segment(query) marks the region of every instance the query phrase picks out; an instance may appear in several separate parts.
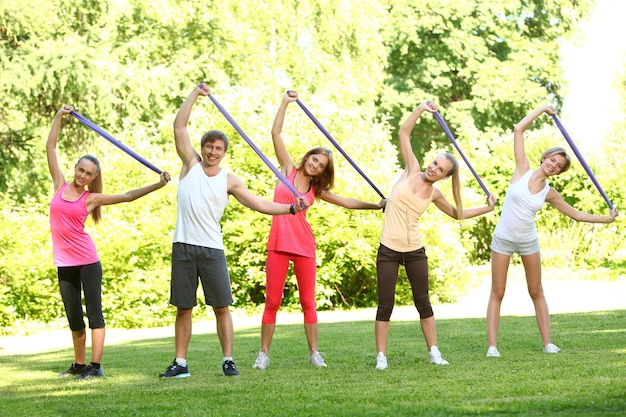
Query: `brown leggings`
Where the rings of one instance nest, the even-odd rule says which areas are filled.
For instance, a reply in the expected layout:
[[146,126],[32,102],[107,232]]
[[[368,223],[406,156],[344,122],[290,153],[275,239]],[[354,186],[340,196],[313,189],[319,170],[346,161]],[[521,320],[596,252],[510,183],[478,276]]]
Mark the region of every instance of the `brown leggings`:
[[434,314],[430,302],[428,292],[428,260],[423,247],[414,251],[408,252],[398,252],[388,248],[381,244],[378,249],[377,260],[378,292],[378,306],[376,318],[377,321],[389,321],[392,313],[395,301],[395,292],[398,275],[399,265],[404,265],[410,284],[415,305],[419,313],[421,319],[429,318]]

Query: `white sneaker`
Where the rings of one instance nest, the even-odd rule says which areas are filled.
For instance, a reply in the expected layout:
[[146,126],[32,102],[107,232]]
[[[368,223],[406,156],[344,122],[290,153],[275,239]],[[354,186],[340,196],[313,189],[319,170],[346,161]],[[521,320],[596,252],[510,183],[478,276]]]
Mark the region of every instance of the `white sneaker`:
[[376,369],[383,370],[387,368],[387,359],[385,355],[381,352],[379,352],[377,356]]
[[489,357],[500,357],[500,354],[496,346],[489,346],[486,356]]
[[551,343],[550,343],[543,348],[543,352],[549,354],[554,354],[559,352],[560,350],[560,348],[555,345]]
[[263,370],[269,367],[270,361],[270,359],[266,352],[262,351],[260,351],[252,367],[254,369],[259,369]]
[[449,362],[442,358],[441,354],[437,346],[432,346],[430,352],[429,351],[430,363],[432,363],[438,365],[447,365],[450,363]]
[[309,359],[309,363],[314,366],[319,367],[326,367],[327,365],[321,355],[319,351],[314,351],[314,353],[310,355]]

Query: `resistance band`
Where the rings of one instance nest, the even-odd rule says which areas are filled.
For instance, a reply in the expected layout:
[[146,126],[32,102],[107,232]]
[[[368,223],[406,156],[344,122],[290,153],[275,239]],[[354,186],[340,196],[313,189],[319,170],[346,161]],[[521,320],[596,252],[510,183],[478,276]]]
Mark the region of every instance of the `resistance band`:
[[348,161],[357,171],[373,188],[377,192],[381,198],[385,199],[385,197],[382,193],[357,165],[347,154],[340,146],[332,137],[328,132],[314,116],[304,105],[299,99],[296,99],[296,102],[309,117],[317,126],[320,130],[329,140],[336,148]]
[[577,147],[563,126],[560,120],[556,115],[552,115],[553,118],[557,126],[563,135],[577,157],[583,167],[587,173],[589,177],[595,185],[604,199],[607,203],[610,209],[613,209],[613,205],[596,179],[594,175],[582,156]]
[[147,161],[139,155],[126,146],[103,130],[88,119],[73,110],[71,113],[79,122],[90,128],[122,150],[135,159],[158,174],[162,174],[162,171]]
[[218,109],[230,123],[235,129],[261,158],[266,164],[274,173],[289,189],[296,197],[300,197],[300,194],[295,188],[287,179],[271,162],[262,152],[250,139],[223,107],[219,103],[209,92],[208,96]]
[[441,126],[444,131],[463,159],[470,170],[477,180],[480,186],[484,192],[487,197],[489,197],[490,193],[476,172],[471,165],[469,161],[461,150],[452,133],[441,116],[438,111],[434,112],[434,116]]

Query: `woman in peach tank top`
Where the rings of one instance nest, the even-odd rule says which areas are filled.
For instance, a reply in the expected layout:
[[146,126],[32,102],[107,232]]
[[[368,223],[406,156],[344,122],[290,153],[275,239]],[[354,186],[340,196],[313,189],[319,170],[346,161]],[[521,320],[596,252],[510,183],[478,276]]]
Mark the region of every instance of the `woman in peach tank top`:
[[[432,113],[437,112],[437,107],[432,101],[417,106],[399,130],[400,153],[405,166],[403,173],[387,199],[382,234],[377,256],[378,294],[378,307],[375,325],[375,334],[377,353],[378,351],[376,369],[387,369],[386,355],[390,318],[394,307],[396,286],[399,266],[404,265],[411,287],[415,305],[419,313],[421,327],[429,352],[430,362],[439,365],[448,365],[447,361],[442,357],[437,344],[436,326],[428,292],[428,263],[419,228],[419,219],[432,201],[444,213],[455,219],[472,218],[492,211],[496,200],[492,194],[488,199],[488,206],[463,210],[460,194],[460,184],[457,161],[451,154],[445,153],[440,155],[422,170],[410,144],[410,136],[416,122],[424,111]],[[452,205],[434,185],[437,181],[444,180],[452,177],[452,187],[456,207]]]

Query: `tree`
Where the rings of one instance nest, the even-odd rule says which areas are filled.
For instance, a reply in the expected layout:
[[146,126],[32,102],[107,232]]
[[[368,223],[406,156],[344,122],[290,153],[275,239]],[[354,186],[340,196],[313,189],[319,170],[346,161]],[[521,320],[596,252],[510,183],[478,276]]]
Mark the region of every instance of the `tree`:
[[[379,112],[381,116],[392,115],[391,125],[396,127],[408,109],[425,100],[434,99],[440,106],[442,114],[454,133],[459,126],[472,126],[476,134],[508,131],[531,107],[549,98],[557,105],[562,102],[562,72],[559,61],[559,40],[569,36],[576,22],[588,13],[593,2],[589,0],[485,0],[477,2],[453,2],[438,0],[415,2],[403,0],[386,1],[390,17],[382,32],[388,52],[385,87],[379,98]],[[422,156],[432,143],[447,144],[446,136],[435,122],[418,124],[413,134],[417,153]]]

